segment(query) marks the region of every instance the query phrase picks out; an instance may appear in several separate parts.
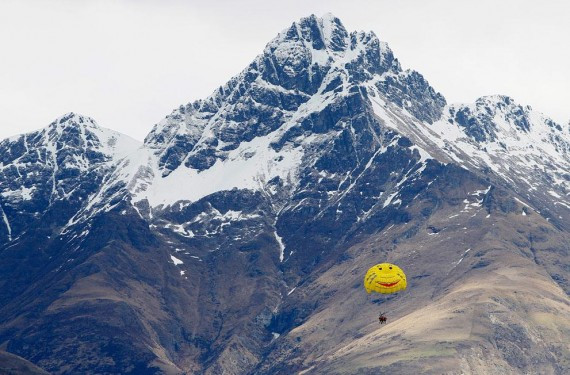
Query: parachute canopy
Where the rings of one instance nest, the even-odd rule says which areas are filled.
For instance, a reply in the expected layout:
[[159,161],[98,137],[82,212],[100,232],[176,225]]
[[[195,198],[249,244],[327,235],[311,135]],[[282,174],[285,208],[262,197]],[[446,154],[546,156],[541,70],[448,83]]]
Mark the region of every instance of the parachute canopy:
[[405,275],[401,268],[393,264],[387,263],[381,263],[370,268],[367,272],[364,279],[364,286],[367,292],[368,293],[375,292],[385,294],[390,294],[406,289],[407,284]]

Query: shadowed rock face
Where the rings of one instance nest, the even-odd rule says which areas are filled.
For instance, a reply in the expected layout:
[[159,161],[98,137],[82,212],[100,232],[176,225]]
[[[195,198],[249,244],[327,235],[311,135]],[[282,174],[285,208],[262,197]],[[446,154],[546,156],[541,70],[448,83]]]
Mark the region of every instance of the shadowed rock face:
[[[279,34],[247,68],[206,99],[182,106],[154,127],[142,146],[98,126],[90,119],[70,113],[41,131],[1,142],[0,170],[0,342],[3,347],[55,373],[211,374],[340,373],[566,373],[570,363],[570,329],[567,180],[570,144],[568,130],[505,97],[482,98],[472,105],[446,107],[445,99],[417,72],[403,71],[388,46],[371,33],[349,33],[335,16],[304,18]],[[409,289],[394,296],[366,295],[361,284],[365,272],[371,265],[385,261],[400,265],[408,275]],[[378,326],[378,312],[387,311],[388,325]]]

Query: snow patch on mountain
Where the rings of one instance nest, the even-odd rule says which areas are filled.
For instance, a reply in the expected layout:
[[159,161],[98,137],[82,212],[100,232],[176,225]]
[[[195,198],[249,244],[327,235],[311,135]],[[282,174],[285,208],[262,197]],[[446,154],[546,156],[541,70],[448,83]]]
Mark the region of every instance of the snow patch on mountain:
[[279,236],[277,232],[277,231],[274,232],[275,236],[275,237],[279,245],[280,252],[279,254],[279,258],[280,262],[283,262],[284,259],[285,247],[282,237]]
[[183,264],[183,261],[177,258],[172,255],[170,255],[170,257],[175,266],[177,266]]
[[138,154],[133,155],[122,162],[121,179],[127,182],[132,195],[132,200],[135,203],[146,199],[152,208],[161,205],[167,206],[182,200],[196,201],[203,197],[218,191],[237,189],[261,190],[268,181],[278,176],[291,183],[295,183],[296,168],[300,163],[303,153],[301,147],[288,146],[279,152],[270,147],[273,136],[257,137],[248,142],[241,143],[239,147],[229,152],[225,160],[217,160],[215,164],[203,171],[182,166],[166,176],[156,172],[160,169],[158,159],[151,149],[141,149]]
[[6,227],[7,231],[7,237],[9,242],[13,241],[12,240],[12,229],[8,218],[4,210],[0,204],[0,210],[2,214],[2,218],[3,222]]

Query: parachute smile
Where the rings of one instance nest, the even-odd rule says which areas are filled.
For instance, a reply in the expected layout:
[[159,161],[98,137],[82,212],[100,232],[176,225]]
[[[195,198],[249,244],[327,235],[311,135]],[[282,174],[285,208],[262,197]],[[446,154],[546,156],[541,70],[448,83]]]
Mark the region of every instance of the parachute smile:
[[397,282],[389,283],[384,283],[377,281],[376,283],[384,287],[392,287],[399,283],[401,281],[399,280],[395,281]]

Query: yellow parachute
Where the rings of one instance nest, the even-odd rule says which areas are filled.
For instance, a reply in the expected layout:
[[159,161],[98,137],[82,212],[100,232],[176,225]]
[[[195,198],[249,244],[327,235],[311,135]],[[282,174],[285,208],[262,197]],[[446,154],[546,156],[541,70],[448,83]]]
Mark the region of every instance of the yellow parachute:
[[401,268],[393,264],[387,263],[381,263],[370,268],[367,272],[364,278],[364,286],[367,292],[368,293],[375,292],[385,294],[391,294],[406,289],[407,284],[405,275]]

